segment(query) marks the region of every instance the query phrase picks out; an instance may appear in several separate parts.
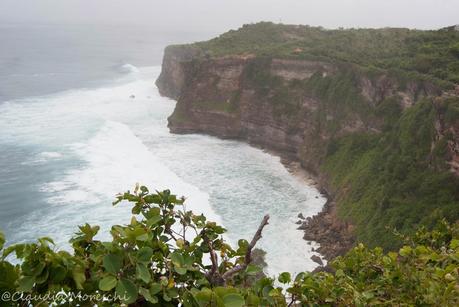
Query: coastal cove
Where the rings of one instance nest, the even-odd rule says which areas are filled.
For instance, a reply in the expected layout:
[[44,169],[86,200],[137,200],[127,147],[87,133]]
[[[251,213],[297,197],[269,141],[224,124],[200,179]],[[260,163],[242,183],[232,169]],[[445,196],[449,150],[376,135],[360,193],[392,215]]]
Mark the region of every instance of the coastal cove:
[[[459,200],[459,92],[456,45],[459,40],[459,33],[451,27],[433,31],[422,31],[396,28],[328,30],[318,27],[287,25],[264,22],[242,26],[208,41],[185,45],[172,45],[166,48],[161,73],[156,83],[162,95],[179,100],[173,114],[168,118],[168,126],[173,133],[181,134],[200,133],[227,139],[236,139],[275,152],[286,161],[298,162],[314,179],[329,199],[323,211],[316,217],[302,224],[306,238],[321,243],[320,251],[328,260],[344,253],[357,241],[372,247],[379,246],[388,251],[401,247],[395,232],[410,235],[421,225],[432,228],[441,217],[453,222],[459,218],[457,207]],[[421,61],[410,55],[421,47],[423,56],[439,63],[439,69],[423,66]],[[339,44],[341,38],[352,43]],[[437,48],[430,48],[431,44],[437,44]]]
[[[96,89],[77,89],[45,96],[30,97],[7,102],[0,105],[1,129],[12,132],[1,139],[2,150],[14,149],[16,153],[27,152],[24,156],[16,154],[17,165],[31,173],[43,174],[33,182],[21,188],[36,199],[35,205],[26,207],[30,214],[21,216],[21,207],[13,206],[16,200],[13,190],[1,190],[5,205],[12,204],[4,213],[9,215],[1,224],[9,243],[30,242],[38,236],[50,236],[55,238],[58,247],[67,249],[69,239],[81,224],[88,223],[101,226],[100,239],[108,239],[111,225],[128,222],[130,208],[123,206],[112,207],[111,203],[117,193],[132,189],[137,181],[155,189],[169,188],[172,192],[187,197],[186,208],[205,215],[211,220],[221,223],[228,229],[227,238],[232,244],[251,235],[264,214],[271,214],[270,224],[266,229],[258,246],[266,251],[267,273],[273,275],[287,269],[292,272],[314,269],[317,265],[310,259],[318,245],[304,241],[297,224],[299,212],[308,217],[319,212],[326,200],[312,185],[308,186],[288,172],[277,157],[238,141],[224,140],[202,135],[173,135],[167,129],[167,118],[173,111],[176,102],[159,96],[153,82],[159,75],[160,67],[139,68],[125,65],[131,69],[122,79]],[[20,178],[11,166],[2,170],[10,175],[1,178]],[[32,135],[29,131],[38,126],[42,127]],[[28,225],[35,225],[32,230]]]
[[0,236],[0,307],[48,306],[143,307],[390,307],[394,306],[459,307],[459,19],[459,1],[417,0],[395,1],[287,1],[253,0],[156,1],[4,0],[0,2]]

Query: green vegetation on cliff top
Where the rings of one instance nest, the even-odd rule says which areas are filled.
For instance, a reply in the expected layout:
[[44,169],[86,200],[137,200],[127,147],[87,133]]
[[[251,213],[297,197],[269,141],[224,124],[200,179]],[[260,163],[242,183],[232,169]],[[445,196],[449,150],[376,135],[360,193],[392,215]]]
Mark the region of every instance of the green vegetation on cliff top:
[[251,54],[262,56],[304,59],[320,59],[352,63],[368,68],[401,71],[405,73],[434,80],[445,86],[449,86],[453,83],[459,83],[459,32],[452,29],[446,29],[426,31],[397,28],[369,29],[346,29],[328,30],[317,27],[275,24],[266,22],[246,25],[237,30],[232,30],[206,42],[200,42],[193,45],[200,48],[209,56],[220,56],[240,54]]
[[[387,249],[397,248],[397,243],[387,228],[396,228],[403,233],[412,233],[419,224],[431,227],[441,218],[446,218],[451,221],[459,221],[459,178],[450,172],[445,148],[447,137],[435,143],[434,117],[436,112],[431,101],[423,100],[404,112],[394,123],[392,128],[377,134],[357,133],[333,140],[329,146],[323,169],[331,177],[331,185],[338,190],[337,200],[339,204],[338,211],[341,217],[356,225],[355,233],[359,241],[365,242],[373,246],[381,246]],[[454,105],[459,107],[459,100],[454,100]]]
[[[354,232],[358,240],[373,247],[380,246],[387,250],[396,249],[399,243],[388,229],[396,228],[403,234],[412,234],[419,225],[431,227],[440,219],[445,218],[453,222],[459,219],[459,178],[451,172],[448,162],[451,158],[446,147],[452,135],[438,136],[435,127],[441,117],[444,125],[453,125],[459,121],[459,98],[455,97],[436,99],[432,97],[422,97],[410,108],[402,109],[399,95],[388,96],[373,105],[362,96],[358,79],[363,74],[361,70],[345,66],[332,75],[324,77],[318,72],[306,80],[283,81],[269,72],[269,60],[263,57],[248,63],[245,73],[246,86],[256,89],[260,101],[265,101],[273,106],[273,117],[296,130],[298,123],[307,118],[309,125],[304,134],[308,136],[305,146],[309,153],[300,155],[300,161],[310,160],[314,165],[303,165],[308,169],[317,170],[328,179],[330,187],[338,204],[338,213],[341,218],[356,226]],[[316,109],[305,115],[303,105],[304,97],[315,97],[319,102]],[[345,132],[344,127],[352,127],[356,122],[362,126],[355,132]],[[368,129],[363,127],[372,127],[377,129]]]
[[[438,99],[432,96],[442,91],[429,91],[431,82],[449,89],[459,82],[459,32],[452,29],[429,31],[401,29],[362,29],[330,30],[314,27],[258,23],[228,32],[212,40],[193,44],[209,57],[250,54],[257,55],[243,69],[244,86],[256,90],[258,101],[272,104],[273,118],[295,131],[302,120],[307,117],[310,124],[304,133],[308,138],[307,148],[300,148],[300,159],[308,169],[318,170],[328,178],[336,197],[339,216],[355,225],[357,239],[371,246],[381,246],[386,249],[398,249],[398,244],[387,228],[396,228],[403,233],[410,234],[420,225],[433,226],[438,219],[445,218],[453,222],[459,219],[459,179],[453,175],[447,162],[451,160],[446,143],[456,137],[451,135],[439,136],[435,130],[440,118],[446,126],[457,126],[459,119],[459,98],[455,97]],[[317,73],[305,80],[283,80],[269,71],[272,57],[307,59],[320,59],[336,65],[338,71],[327,76]],[[362,77],[376,84],[381,75],[389,76],[395,87],[392,93],[372,101],[362,95]],[[414,106],[404,109],[397,91],[406,92],[413,96]],[[314,98],[319,102],[316,109],[305,114],[302,105],[306,98]],[[407,86],[409,82],[417,88],[411,93]]]
[[[343,257],[339,257],[332,262],[330,272],[300,273],[294,277],[287,271],[276,277],[264,277],[259,266],[253,262],[253,248],[260,237],[269,217],[265,217],[251,242],[241,239],[235,249],[222,238],[225,229],[219,225],[189,211],[182,210],[184,201],[167,191],[150,193],[146,187],[137,187],[134,193],[127,192],[119,196],[116,202],[131,201],[133,217],[129,225],[114,225],[110,232],[113,239],[104,242],[97,239],[99,226],[83,225],[70,241],[73,251],[56,250],[52,238],[42,237],[35,243],[24,243],[5,247],[5,237],[0,232],[0,306],[157,306],[214,307],[273,306],[281,307],[294,306],[458,306],[459,299],[459,225],[450,225],[442,220],[431,233],[422,228],[411,238],[404,237],[404,246],[396,252],[384,254],[381,248],[369,249],[360,244]],[[6,257],[14,253],[19,264],[10,263]]]

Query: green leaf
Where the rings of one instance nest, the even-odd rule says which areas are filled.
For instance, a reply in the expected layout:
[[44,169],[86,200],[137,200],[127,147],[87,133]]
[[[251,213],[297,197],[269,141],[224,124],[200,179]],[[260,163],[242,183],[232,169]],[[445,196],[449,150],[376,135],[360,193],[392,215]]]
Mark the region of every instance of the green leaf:
[[23,276],[19,281],[19,286],[18,290],[24,292],[28,292],[32,289],[35,282],[35,278],[32,276]]
[[194,307],[198,304],[197,303],[193,296],[191,292],[187,291],[186,291],[183,296],[182,300],[183,302],[183,306],[186,307]]
[[259,266],[251,264],[247,266],[246,270],[246,274],[249,275],[255,275],[261,272],[262,270]]
[[145,234],[140,235],[136,237],[136,240],[140,241],[144,241],[143,242],[148,240],[149,238],[149,236],[146,232]]
[[149,271],[146,265],[142,263],[138,263],[136,266],[136,277],[140,279],[146,283],[147,283],[151,280],[151,276]]
[[237,293],[237,290],[235,288],[229,287],[216,287],[212,289],[215,294],[221,298],[222,298],[226,295],[232,293]]
[[259,297],[253,294],[249,294],[247,298],[247,306],[260,306],[260,301]]
[[156,304],[158,302],[158,298],[150,293],[147,289],[143,288],[139,288],[139,293],[149,302],[153,304]]
[[169,297],[172,298],[178,298],[179,296],[178,290],[175,288],[171,288],[166,290]]
[[454,239],[452,240],[451,240],[450,244],[450,248],[453,249],[455,249],[459,247],[459,241],[458,239]]
[[275,288],[271,289],[268,293],[269,296],[274,297],[282,295],[281,294],[281,290],[280,292],[279,288]]
[[148,247],[142,247],[137,253],[137,260],[141,262],[149,262],[153,254],[153,252],[152,248]]
[[187,269],[185,268],[176,267],[174,268],[177,273],[181,275],[185,275],[187,271]]
[[46,269],[42,271],[42,273],[37,276],[36,277],[36,284],[42,284],[48,281],[49,274],[49,270],[47,269]]
[[73,269],[72,274],[74,280],[76,285],[77,289],[83,289],[83,283],[84,283],[86,279],[84,271],[84,268],[78,266]]
[[155,225],[160,221],[162,220],[162,217],[158,215],[159,216],[153,216],[147,219],[147,226],[151,227]]
[[0,250],[4,248],[3,247],[5,242],[5,237],[3,233],[4,232],[0,232]]
[[22,258],[22,252],[24,248],[24,245],[22,244],[18,244],[16,245],[12,245],[3,250],[2,257],[3,258],[5,258],[12,253],[15,252],[17,256],[17,258]]
[[338,269],[337,271],[336,269],[335,276],[339,278],[346,276],[345,275],[345,274],[343,270],[342,269]]
[[46,243],[52,243],[50,244],[55,245],[54,241],[51,238],[47,237],[42,237],[37,240],[43,245],[49,245]]
[[114,274],[118,273],[122,266],[122,260],[120,256],[113,254],[107,254],[103,259],[103,266],[107,272],[113,273]]
[[18,274],[14,266],[8,262],[1,262],[0,260],[0,277],[1,275],[0,282],[0,291],[7,290],[12,290],[15,288],[15,284],[18,278]]
[[141,204],[134,206],[131,211],[133,215],[134,214],[136,215],[139,214],[141,212],[142,206]]
[[412,250],[413,249],[409,246],[406,246],[402,247],[399,251],[400,255],[405,257],[406,256],[410,255],[410,254]]
[[178,267],[182,267],[184,264],[184,260],[183,255],[176,251],[172,253],[171,254],[171,260],[174,265]]
[[374,294],[373,293],[369,291],[366,291],[362,293],[362,296],[367,300],[369,300],[373,298],[374,296]]
[[124,303],[129,304],[134,302],[137,300],[138,292],[136,285],[131,281],[123,278],[123,279],[119,280],[116,287],[116,292]]
[[[213,303],[217,296],[214,296],[212,291],[209,289],[205,288],[203,289],[193,294],[193,295],[199,306],[213,306],[216,304],[212,305],[211,303],[212,301]],[[211,299],[215,298],[214,299],[214,300]]]
[[153,296],[154,295],[160,292],[162,288],[161,284],[157,283],[153,283],[150,288],[150,292]]
[[67,269],[64,267],[60,265],[55,265],[50,268],[50,281],[54,283],[59,283],[65,279],[67,273]]
[[295,278],[295,282],[299,282],[307,275],[303,272],[302,272],[298,274],[297,274]]
[[184,246],[185,242],[183,239],[177,239],[176,243],[177,247],[181,248],[181,250]]
[[168,294],[167,292],[163,292],[163,298],[166,302],[170,302],[172,299]]
[[31,268],[31,269],[29,273],[34,276],[36,277],[42,273],[46,266],[46,263],[44,262],[39,262],[35,267]]
[[284,284],[290,283],[291,281],[291,276],[289,272],[284,272],[280,274],[278,278],[278,281]]
[[239,294],[233,293],[232,293],[225,295],[223,298],[223,302],[225,307],[242,307],[245,305],[245,301],[243,297]]
[[103,291],[109,291],[114,288],[117,284],[117,280],[114,276],[110,275],[105,277],[99,281],[99,289]]
[[238,241],[238,245],[239,247],[237,251],[238,254],[245,254],[248,248],[249,243],[248,242],[247,240],[241,239]]

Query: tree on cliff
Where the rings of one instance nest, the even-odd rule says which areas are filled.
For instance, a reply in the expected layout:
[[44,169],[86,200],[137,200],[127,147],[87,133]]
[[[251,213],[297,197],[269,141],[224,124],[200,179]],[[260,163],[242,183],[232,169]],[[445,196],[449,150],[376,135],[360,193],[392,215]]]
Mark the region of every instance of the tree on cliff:
[[[117,306],[121,305],[144,306],[302,306],[431,305],[453,306],[459,304],[459,227],[442,222],[430,233],[421,228],[413,238],[404,238],[406,245],[397,252],[384,254],[380,248],[368,249],[360,244],[345,256],[338,258],[332,263],[333,273],[300,273],[294,278],[287,272],[280,274],[276,281],[285,285],[281,288],[272,277],[260,277],[260,268],[252,263],[253,250],[270,218],[265,216],[251,241],[239,240],[236,248],[231,247],[222,237],[225,229],[204,217],[185,210],[183,198],[179,198],[167,191],[152,193],[144,186],[118,196],[114,204],[126,201],[133,204],[133,216],[129,225],[116,225],[111,228],[112,241],[102,242],[94,238],[99,230],[99,226],[83,225],[71,240],[73,252],[56,251],[50,238],[41,238],[35,243],[18,244],[4,248],[5,238],[0,235],[0,279],[1,305],[10,306],[47,305],[52,304],[78,306]],[[6,258],[14,252],[20,264],[12,264]]]

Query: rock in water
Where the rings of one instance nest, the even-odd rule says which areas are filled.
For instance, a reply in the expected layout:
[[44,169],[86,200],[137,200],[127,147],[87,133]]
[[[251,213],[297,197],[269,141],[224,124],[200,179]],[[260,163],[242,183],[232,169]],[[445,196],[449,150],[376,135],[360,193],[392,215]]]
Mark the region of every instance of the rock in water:
[[311,260],[315,262],[321,266],[323,266],[323,262],[321,258],[320,257],[316,255],[312,255],[310,258]]

